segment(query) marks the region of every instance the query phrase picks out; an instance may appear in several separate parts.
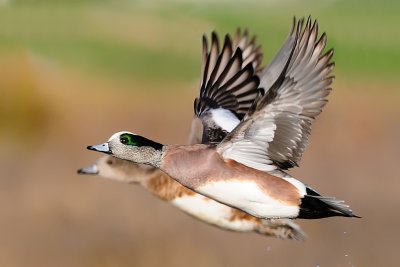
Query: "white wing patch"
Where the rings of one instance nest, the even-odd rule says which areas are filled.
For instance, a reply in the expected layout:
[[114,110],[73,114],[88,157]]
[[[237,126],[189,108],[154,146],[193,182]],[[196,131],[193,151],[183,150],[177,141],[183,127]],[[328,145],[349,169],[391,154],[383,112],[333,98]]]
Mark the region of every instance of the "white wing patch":
[[212,118],[216,124],[220,126],[224,131],[230,132],[239,124],[240,120],[229,110],[221,108],[217,108],[219,109],[213,109],[211,110]]
[[[274,118],[263,118],[262,120],[258,120],[245,122],[251,124],[251,127],[248,127],[246,131],[241,132],[237,130],[238,134],[233,136],[231,140],[219,145],[222,156],[226,159],[232,159],[251,168],[254,168],[263,171],[271,171],[276,169],[276,165],[274,165],[272,160],[268,157],[268,145],[273,140],[275,135],[276,125],[274,122]],[[247,127],[241,124],[242,128]]]

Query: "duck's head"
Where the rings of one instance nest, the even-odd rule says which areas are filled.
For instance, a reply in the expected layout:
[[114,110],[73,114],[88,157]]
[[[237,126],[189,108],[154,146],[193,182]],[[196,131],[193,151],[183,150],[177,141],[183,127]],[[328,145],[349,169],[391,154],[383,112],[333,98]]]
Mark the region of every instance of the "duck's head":
[[111,156],[107,155],[97,160],[96,163],[90,166],[82,168],[78,170],[78,174],[94,175],[113,180],[129,183],[133,183],[140,182],[145,179],[148,175],[154,171],[154,168],[150,166],[141,164],[137,164]]
[[163,145],[148,139],[139,135],[134,134],[130,132],[119,132],[112,135],[108,141],[102,144],[89,146],[88,145],[87,149],[101,152],[111,155],[118,158],[123,159],[137,163],[141,163],[148,164],[155,166],[159,165],[163,148]]

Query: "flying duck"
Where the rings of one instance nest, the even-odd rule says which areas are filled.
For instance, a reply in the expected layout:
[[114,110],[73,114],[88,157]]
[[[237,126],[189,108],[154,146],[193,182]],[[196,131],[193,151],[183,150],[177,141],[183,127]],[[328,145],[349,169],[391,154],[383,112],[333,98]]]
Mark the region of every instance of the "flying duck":
[[[238,232],[253,232],[283,239],[305,240],[306,236],[299,226],[290,220],[286,219],[260,219],[196,193],[175,181],[163,172],[148,165],[134,163],[109,156],[101,157],[94,165],[77,170],[79,174],[89,174],[128,183],[139,184],[159,198],[170,203],[190,215],[200,220],[223,229]],[[220,41],[216,33],[212,33],[210,47],[206,36],[203,36],[203,72],[212,71],[207,57],[216,58],[222,54],[228,59],[233,59],[218,64],[222,68],[228,67],[235,79],[241,78],[243,82],[238,83],[237,94],[231,101],[239,104],[242,110],[238,111],[237,105],[232,105],[232,112],[237,125],[254,100],[258,93],[257,84],[252,84],[252,80],[257,78],[252,76],[254,71],[259,71],[262,58],[262,52],[254,37],[250,39],[247,29],[243,32],[238,29],[234,37],[225,36],[224,49],[220,51]],[[224,119],[213,123],[212,110],[209,106],[198,98],[195,105],[203,117],[194,116],[189,140],[190,144],[201,143],[202,137],[213,142],[220,142],[226,135],[227,129],[218,127],[218,123],[225,125]],[[208,129],[209,136],[203,133],[202,119],[212,124],[217,134]],[[247,93],[246,103],[241,95],[241,85],[244,87],[249,84],[253,86],[244,89],[242,92]]]
[[272,237],[276,237],[282,239],[293,239],[302,241],[306,239],[306,235],[297,224],[288,219],[270,219],[268,220],[257,218],[237,209],[232,208],[201,195],[183,186],[171,178],[163,172],[149,165],[138,164],[106,155],[98,159],[96,163],[90,166],[83,168],[78,171],[81,174],[95,175],[101,177],[127,183],[140,185],[160,199],[170,203],[174,206],[197,219],[225,230],[240,232],[252,232]]
[[[262,219],[281,218],[295,218],[314,219],[335,216],[356,217],[344,202],[335,198],[322,196],[313,189],[285,172],[289,168],[297,166],[307,144],[312,122],[326,104],[333,80],[332,72],[334,65],[332,61],[333,49],[323,53],[326,43],[325,33],[318,39],[318,24],[309,18],[304,27],[304,20],[294,21],[292,29],[282,48],[268,66],[260,72],[260,78],[235,74],[232,74],[227,66],[235,66],[235,59],[225,57],[225,45],[219,57],[213,57],[212,51],[205,55],[206,59],[201,88],[200,99],[195,101],[195,112],[203,124],[202,144],[186,145],[164,145],[130,132],[117,132],[105,143],[88,147],[88,149],[106,153],[118,158],[150,165],[160,169],[181,184],[198,193]],[[224,140],[215,142],[212,138],[218,139],[225,134]],[[239,124],[234,124],[235,117],[240,119]],[[233,55],[242,53],[239,47]],[[254,69],[249,65],[247,73]],[[256,99],[252,101],[250,95]]]

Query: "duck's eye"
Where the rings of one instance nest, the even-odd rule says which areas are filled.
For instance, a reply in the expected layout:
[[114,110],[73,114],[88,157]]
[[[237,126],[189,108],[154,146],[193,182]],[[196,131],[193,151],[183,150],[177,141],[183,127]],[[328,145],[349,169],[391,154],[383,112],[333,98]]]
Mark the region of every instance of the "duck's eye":
[[120,136],[120,142],[125,145],[130,145],[134,146],[138,144],[136,143],[134,138],[133,135],[129,134],[124,134]]
[[113,163],[113,161],[111,160],[107,160],[107,162],[105,162],[109,165],[112,165]]
[[127,144],[129,141],[129,139],[125,136],[124,136],[120,138],[120,142],[123,144]]

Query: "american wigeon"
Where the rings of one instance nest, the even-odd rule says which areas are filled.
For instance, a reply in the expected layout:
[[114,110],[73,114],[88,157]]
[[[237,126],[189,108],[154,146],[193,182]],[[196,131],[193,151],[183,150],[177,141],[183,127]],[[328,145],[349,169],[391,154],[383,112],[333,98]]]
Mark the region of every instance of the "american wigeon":
[[[214,133],[222,128],[222,132],[229,132],[228,127],[232,127],[233,123],[227,126],[217,122],[222,118],[226,121],[242,111],[241,105],[231,99],[237,97],[244,103],[250,103],[250,108],[239,124],[219,143],[214,143],[208,139],[212,134],[203,135],[203,144],[191,145],[164,145],[130,132],[120,132],[113,135],[106,143],[88,147],[88,149],[103,152],[119,158],[139,163],[148,164],[161,170],[180,183],[194,191],[259,218],[302,218],[311,219],[335,216],[356,217],[344,202],[331,197],[322,196],[312,189],[283,171],[297,165],[306,147],[311,129],[311,124],[327,102],[326,98],[331,90],[330,86],[333,80],[332,72],[334,65],[331,61],[333,50],[323,53],[326,43],[325,33],[318,39],[318,25],[309,18],[303,30],[303,20],[295,24],[284,46],[272,62],[261,73],[261,86],[265,91],[264,96],[257,91],[256,100],[253,104],[246,97],[251,94],[247,92],[235,95],[236,90],[231,81],[237,82],[236,76],[225,70],[220,71],[219,64],[224,58],[223,53],[215,60],[210,60],[213,72],[204,72],[200,98],[195,105],[195,111],[200,119],[204,113],[211,113],[206,120],[202,120],[205,133],[209,128]],[[249,78],[244,81],[251,90],[257,79]],[[220,109],[224,111],[216,113],[212,111]]]
[[[94,165],[79,170],[79,174],[91,174],[123,182],[139,184],[159,198],[168,202],[196,218],[200,220],[223,229],[240,232],[253,232],[277,238],[304,240],[305,234],[298,225],[287,219],[260,219],[196,193],[175,181],[163,172],[148,165],[138,164],[108,156],[100,158]],[[219,40],[216,33],[212,33],[210,48],[206,36],[203,37],[203,73],[213,72],[209,62],[222,55],[228,59],[224,62],[220,62],[218,66],[222,69],[228,69],[235,78],[232,82],[236,81],[236,96],[231,100],[235,102],[227,111],[231,112],[236,126],[260,91],[257,87],[259,81],[253,72],[260,70],[262,55],[260,47],[255,43],[255,36],[251,40],[247,31],[241,32],[239,28],[232,40],[229,36],[225,36],[224,49],[220,50]],[[220,142],[228,132],[225,125],[232,122],[220,119],[215,123],[213,119],[212,108],[199,99],[195,101],[203,116],[193,120],[189,144],[201,143],[203,135],[206,142]],[[208,130],[209,136],[203,133],[203,125],[213,125],[214,131]],[[246,98],[247,104],[242,98]],[[240,105],[241,110],[237,109]]]
[[149,165],[138,164],[123,160],[110,156],[103,156],[96,163],[88,167],[79,170],[79,174],[88,174],[122,182],[127,183],[140,185],[157,197],[173,205],[181,210],[197,219],[222,229],[238,232],[253,232],[272,237],[287,239],[305,240],[306,235],[297,224],[288,219],[282,219],[268,220],[257,218],[241,211],[227,206],[195,192],[183,186],[171,178],[163,172]]

